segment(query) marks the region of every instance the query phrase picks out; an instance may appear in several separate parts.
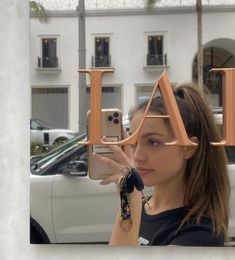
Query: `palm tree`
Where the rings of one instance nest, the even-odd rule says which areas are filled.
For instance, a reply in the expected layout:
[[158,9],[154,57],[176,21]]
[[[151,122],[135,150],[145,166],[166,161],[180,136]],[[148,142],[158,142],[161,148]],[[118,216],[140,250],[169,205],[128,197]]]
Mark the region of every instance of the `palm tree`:
[[197,57],[197,76],[198,74],[197,80],[198,85],[201,90],[203,89],[203,54],[202,35],[202,2],[201,0],[197,0],[196,3],[197,21],[197,46],[198,50]]
[[[197,73],[198,77],[197,78],[198,82],[197,82],[200,89],[204,88],[203,87],[203,54],[202,35],[202,1],[200,0],[196,0],[196,4],[197,20],[197,46],[198,50],[197,59]],[[144,0],[146,8],[151,9],[156,3],[160,1],[161,0]]]
[[158,2],[162,0],[144,0],[146,8],[150,9],[154,7],[153,6]]
[[48,17],[48,13],[46,9],[40,4],[35,1],[29,1],[30,6],[30,10],[33,14],[34,16],[38,18],[41,23],[47,23],[49,21]]

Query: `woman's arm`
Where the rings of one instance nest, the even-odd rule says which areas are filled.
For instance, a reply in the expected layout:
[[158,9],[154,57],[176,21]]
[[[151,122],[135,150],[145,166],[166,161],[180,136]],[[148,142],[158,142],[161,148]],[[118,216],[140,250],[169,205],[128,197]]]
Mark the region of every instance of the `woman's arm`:
[[141,198],[142,196],[141,192],[140,192],[135,189],[134,190],[130,195],[130,206],[131,216],[132,226],[130,230],[128,231],[124,231],[120,224],[121,222],[121,214],[120,210],[117,214],[114,225],[109,245],[137,245],[137,240],[138,242],[140,224],[141,218],[142,206],[142,202]]
[[[142,194],[134,188],[134,191],[129,194],[130,198],[130,207],[132,226],[129,231],[125,231],[120,224],[122,219],[120,209],[118,212],[114,224],[113,230],[110,241],[109,245],[137,245],[139,234],[139,230],[141,218],[142,206]],[[131,151],[126,145],[124,151],[119,147],[115,145],[109,145],[110,149],[112,150],[114,154],[115,160],[112,160],[99,154],[93,154],[94,158],[109,166],[113,173],[114,174],[103,180],[100,184],[105,185],[111,183],[116,183],[118,192],[119,192],[119,187],[118,183],[120,176],[121,171],[123,167],[130,167],[131,161]]]

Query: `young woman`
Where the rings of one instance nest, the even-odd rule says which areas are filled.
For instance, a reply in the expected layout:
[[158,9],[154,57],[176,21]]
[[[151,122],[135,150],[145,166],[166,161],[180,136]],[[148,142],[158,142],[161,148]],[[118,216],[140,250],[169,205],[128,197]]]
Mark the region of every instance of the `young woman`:
[[[145,120],[139,134],[137,142],[131,147],[125,146],[125,152],[115,145],[110,146],[116,156],[114,161],[94,153],[95,158],[107,164],[112,169],[114,174],[101,182],[103,185],[113,182],[117,183],[120,178],[120,172],[127,167],[134,167],[142,179],[145,186],[153,187],[153,193],[147,204],[142,201],[142,194],[135,189],[129,195],[131,217],[128,228],[123,228],[120,211],[117,215],[111,239],[109,245],[135,245],[139,244],[152,245],[210,246],[223,246],[227,238],[229,211],[228,207],[230,189],[226,166],[227,162],[224,147],[212,146],[210,142],[221,141],[211,111],[194,86],[190,84],[184,84],[174,89],[175,98],[189,138],[199,145],[195,146],[170,146],[164,144],[175,140],[168,120],[161,118],[150,118]],[[130,132],[133,133],[137,128],[142,120],[147,102],[135,108],[130,114]],[[166,114],[161,96],[156,97],[151,104],[150,114]]]

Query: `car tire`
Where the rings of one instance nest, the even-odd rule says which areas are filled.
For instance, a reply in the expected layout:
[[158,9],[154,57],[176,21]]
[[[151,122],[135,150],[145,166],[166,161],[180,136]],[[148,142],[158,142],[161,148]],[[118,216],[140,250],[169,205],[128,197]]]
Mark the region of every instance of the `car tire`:
[[54,141],[53,145],[61,145],[68,141],[69,139],[64,137],[60,137],[58,138]]
[[30,244],[44,244],[43,238],[42,237],[39,232],[38,232],[33,228],[31,229],[30,227]]
[[30,244],[50,244],[49,238],[48,237],[45,232],[42,228],[36,221],[31,218],[30,219]]

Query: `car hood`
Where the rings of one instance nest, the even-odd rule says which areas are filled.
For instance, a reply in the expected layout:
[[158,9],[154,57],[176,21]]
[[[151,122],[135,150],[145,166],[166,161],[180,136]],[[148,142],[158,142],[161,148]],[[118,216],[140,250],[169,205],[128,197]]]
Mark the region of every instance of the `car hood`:
[[43,130],[41,131],[51,132],[55,132],[60,133],[61,131],[61,133],[76,134],[77,132],[71,130],[65,129],[51,129],[47,130]]

